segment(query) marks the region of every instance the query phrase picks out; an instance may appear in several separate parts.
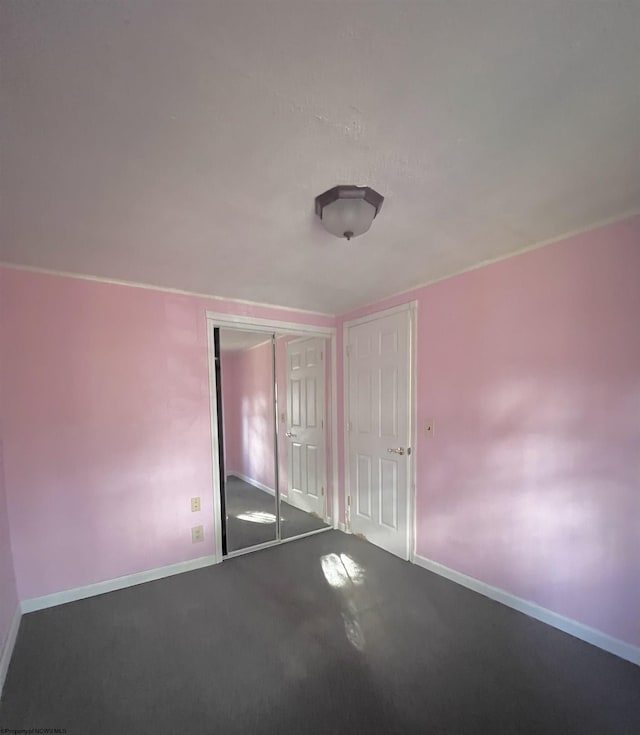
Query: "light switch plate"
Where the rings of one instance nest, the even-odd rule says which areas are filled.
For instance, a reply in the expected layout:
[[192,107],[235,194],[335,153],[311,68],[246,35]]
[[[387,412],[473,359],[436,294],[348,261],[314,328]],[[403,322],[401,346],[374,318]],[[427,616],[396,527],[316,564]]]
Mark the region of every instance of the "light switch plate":
[[199,512],[201,509],[200,501],[200,497],[193,497],[195,498],[191,498],[191,511],[194,512]]

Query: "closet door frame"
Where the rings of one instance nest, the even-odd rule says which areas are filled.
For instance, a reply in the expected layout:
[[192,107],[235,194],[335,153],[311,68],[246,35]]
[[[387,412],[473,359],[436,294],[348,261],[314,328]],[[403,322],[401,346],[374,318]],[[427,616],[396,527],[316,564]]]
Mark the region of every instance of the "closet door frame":
[[[309,337],[313,336],[324,337],[330,341],[331,349],[331,472],[332,476],[331,515],[334,529],[339,527],[337,447],[337,368],[336,329],[332,327],[325,327],[271,319],[236,315],[206,311],[207,327],[210,411],[214,525],[214,550],[216,564],[228,558],[286,542],[302,536],[297,536],[290,539],[275,540],[244,550],[240,550],[223,556],[222,545],[222,515],[218,423],[217,383],[215,357],[214,328],[241,329],[266,333],[264,335]],[[329,529],[321,529],[304,535],[311,535]],[[274,432],[277,427],[274,420]]]

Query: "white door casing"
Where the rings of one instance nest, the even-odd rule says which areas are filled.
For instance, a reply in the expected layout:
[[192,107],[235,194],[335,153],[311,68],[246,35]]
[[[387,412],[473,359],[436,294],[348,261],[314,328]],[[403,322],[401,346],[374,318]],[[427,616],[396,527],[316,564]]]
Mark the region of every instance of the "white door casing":
[[287,427],[288,471],[288,491],[287,502],[307,512],[313,513],[322,518],[326,517],[325,494],[326,480],[325,415],[325,369],[324,360],[325,340],[321,338],[312,338],[288,342],[286,346],[287,372]]
[[346,327],[345,339],[347,358],[347,468],[350,506],[348,510],[352,533],[363,535],[371,542],[404,559],[409,559],[411,534],[410,485],[412,477],[411,436],[412,311],[408,306]]

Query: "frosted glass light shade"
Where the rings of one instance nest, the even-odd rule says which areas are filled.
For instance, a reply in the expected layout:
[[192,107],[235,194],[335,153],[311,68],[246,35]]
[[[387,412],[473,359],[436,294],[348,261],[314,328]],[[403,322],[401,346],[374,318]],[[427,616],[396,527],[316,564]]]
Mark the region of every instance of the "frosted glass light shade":
[[350,237],[355,237],[368,231],[376,214],[376,208],[363,199],[338,199],[324,208],[322,219],[325,229],[337,237],[348,237],[350,232]]
[[316,212],[321,219],[326,230],[337,237],[349,239],[356,237],[368,231],[383,202],[383,197],[369,187],[345,186],[334,187],[316,198]]

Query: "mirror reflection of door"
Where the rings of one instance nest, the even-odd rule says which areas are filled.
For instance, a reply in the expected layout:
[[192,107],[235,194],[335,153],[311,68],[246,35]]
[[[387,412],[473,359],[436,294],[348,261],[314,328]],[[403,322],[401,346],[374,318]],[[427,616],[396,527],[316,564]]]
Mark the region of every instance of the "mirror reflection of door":
[[232,329],[220,329],[221,386],[223,421],[224,478],[226,539],[227,553],[275,541],[277,537],[276,519],[274,401],[273,334]]
[[281,502],[282,534],[285,538],[327,527],[327,440],[326,398],[327,340],[319,337],[287,339],[284,352],[285,364],[286,413],[280,415],[284,431],[279,434],[282,444],[286,474],[281,483],[281,491],[284,497],[286,480],[286,499]]

